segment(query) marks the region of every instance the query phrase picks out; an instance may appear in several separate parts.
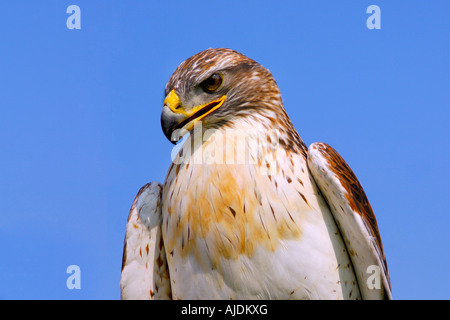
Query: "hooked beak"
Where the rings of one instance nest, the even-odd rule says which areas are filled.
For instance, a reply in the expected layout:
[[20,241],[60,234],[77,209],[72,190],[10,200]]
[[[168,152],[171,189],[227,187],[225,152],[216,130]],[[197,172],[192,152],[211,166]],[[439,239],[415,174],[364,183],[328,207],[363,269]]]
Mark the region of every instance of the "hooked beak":
[[174,89],[165,97],[161,118],[161,125],[166,138],[174,144],[181,139],[183,135],[192,130],[195,122],[199,121],[222,106],[226,98],[226,95],[202,105],[196,106],[186,111]]

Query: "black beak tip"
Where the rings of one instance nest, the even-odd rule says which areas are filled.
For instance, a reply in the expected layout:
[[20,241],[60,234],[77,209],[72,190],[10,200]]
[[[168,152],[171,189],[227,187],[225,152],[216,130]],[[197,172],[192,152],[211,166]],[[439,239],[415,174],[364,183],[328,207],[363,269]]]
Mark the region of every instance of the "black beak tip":
[[162,114],[161,117],[161,127],[165,136],[172,144],[176,145],[176,144],[179,140],[174,133],[178,130],[174,130],[174,128],[176,125],[176,123],[171,121],[168,119]]

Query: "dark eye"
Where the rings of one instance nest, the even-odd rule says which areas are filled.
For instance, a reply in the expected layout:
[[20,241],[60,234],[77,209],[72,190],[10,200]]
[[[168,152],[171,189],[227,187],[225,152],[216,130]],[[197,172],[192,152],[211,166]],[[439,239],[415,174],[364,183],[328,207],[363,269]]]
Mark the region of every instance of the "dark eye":
[[221,85],[223,80],[220,74],[215,73],[210,76],[210,77],[203,81],[200,85],[205,92],[210,93],[216,91]]

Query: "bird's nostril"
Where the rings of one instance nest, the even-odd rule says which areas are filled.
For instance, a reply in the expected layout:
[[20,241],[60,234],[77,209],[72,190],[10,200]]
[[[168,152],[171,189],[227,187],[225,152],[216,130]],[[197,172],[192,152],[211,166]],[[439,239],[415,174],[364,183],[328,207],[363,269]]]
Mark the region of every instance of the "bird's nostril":
[[180,108],[181,106],[181,104],[179,104],[176,106],[175,107],[176,110]]

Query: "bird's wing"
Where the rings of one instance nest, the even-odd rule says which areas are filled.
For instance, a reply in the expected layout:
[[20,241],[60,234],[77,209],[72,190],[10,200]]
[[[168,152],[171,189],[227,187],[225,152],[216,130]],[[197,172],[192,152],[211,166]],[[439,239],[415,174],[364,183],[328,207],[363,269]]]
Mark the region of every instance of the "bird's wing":
[[382,243],[374,213],[363,189],[352,170],[338,153],[325,143],[314,143],[309,147],[307,160],[309,169],[316,183],[327,202],[343,237],[357,277],[363,299],[392,299],[390,280]]
[[121,299],[171,299],[171,292],[170,281],[161,229],[162,220],[161,213],[161,205],[162,185],[156,182],[152,182],[145,185],[140,189],[135,199],[131,208],[127,223],[123,254],[121,278],[120,282],[121,294]]

